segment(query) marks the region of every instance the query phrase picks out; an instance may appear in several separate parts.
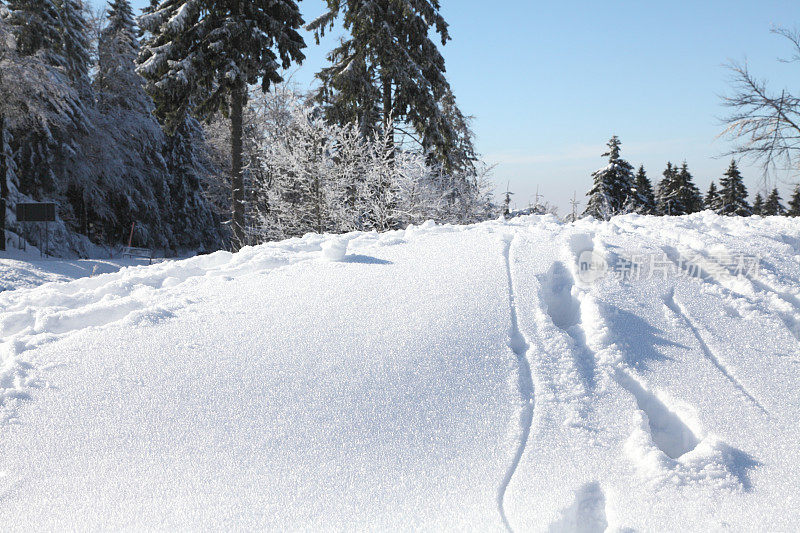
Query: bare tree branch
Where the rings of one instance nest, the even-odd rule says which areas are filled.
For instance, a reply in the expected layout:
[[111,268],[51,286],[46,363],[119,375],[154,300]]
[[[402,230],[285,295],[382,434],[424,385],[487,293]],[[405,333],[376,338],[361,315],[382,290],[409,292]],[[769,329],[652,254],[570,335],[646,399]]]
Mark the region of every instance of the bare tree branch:
[[[800,174],[800,98],[784,90],[779,93],[773,93],[768,90],[766,82],[758,79],[750,72],[747,63],[739,63],[731,62],[728,67],[732,74],[731,84],[734,91],[732,95],[722,97],[723,105],[733,111],[724,120],[726,126],[720,136],[737,141],[732,150],[725,154],[747,158],[762,164],[764,185],[768,185],[770,175],[782,170],[789,170],[794,177]],[[800,33],[781,28],[774,28],[773,32],[786,38],[793,44],[794,56],[784,62],[800,61]]]

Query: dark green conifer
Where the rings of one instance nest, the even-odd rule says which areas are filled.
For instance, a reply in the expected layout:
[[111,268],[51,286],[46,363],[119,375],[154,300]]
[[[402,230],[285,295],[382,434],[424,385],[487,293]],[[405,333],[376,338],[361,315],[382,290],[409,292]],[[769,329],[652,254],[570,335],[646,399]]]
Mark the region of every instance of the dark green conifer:
[[717,212],[720,206],[720,198],[716,186],[716,184],[712,181],[704,199],[704,203],[705,209]]
[[720,181],[720,200],[721,204],[719,213],[725,215],[730,215],[747,216],[752,214],[752,209],[747,200],[747,191],[740,173],[736,164],[735,160],[732,160],[729,167]]
[[786,210],[778,191],[775,187],[768,196],[765,202],[763,212],[764,216],[780,216],[786,214]]

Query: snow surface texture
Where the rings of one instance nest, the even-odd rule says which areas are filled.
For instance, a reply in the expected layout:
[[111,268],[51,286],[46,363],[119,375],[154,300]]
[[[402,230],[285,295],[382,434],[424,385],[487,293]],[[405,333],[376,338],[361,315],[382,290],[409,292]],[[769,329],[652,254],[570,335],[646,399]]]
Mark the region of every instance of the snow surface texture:
[[[425,225],[385,234],[318,235],[85,278],[0,293],[0,520],[4,530],[63,529],[378,529],[561,531],[796,531],[800,521],[800,221],[786,218],[727,218],[700,214],[677,218],[625,217],[565,225],[546,215],[462,227]],[[708,275],[629,279],[608,275],[589,283],[579,259],[587,253],[612,265],[629,254],[661,258],[679,267],[686,256],[709,261],[721,255],[761,255],[761,272],[746,277],[708,267]]]

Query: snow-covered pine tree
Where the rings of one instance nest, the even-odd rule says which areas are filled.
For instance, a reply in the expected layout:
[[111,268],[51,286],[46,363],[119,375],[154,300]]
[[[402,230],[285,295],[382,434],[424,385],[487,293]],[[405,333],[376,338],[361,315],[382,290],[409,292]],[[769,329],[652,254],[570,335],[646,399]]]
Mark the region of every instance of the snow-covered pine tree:
[[741,175],[736,164],[735,160],[732,160],[729,167],[720,181],[720,198],[721,206],[718,214],[729,215],[747,216],[752,214],[752,209],[747,201],[747,192]]
[[510,207],[511,203],[511,195],[514,194],[507,189],[504,196],[502,214],[504,218],[509,218],[511,211]]
[[643,165],[640,166],[634,179],[633,192],[633,196],[635,199],[635,212],[646,215],[651,215],[656,213],[656,205],[655,198],[651,182],[647,176]]
[[[10,133],[6,123],[6,108],[4,94],[0,94],[0,131],[0,251],[4,251],[6,247],[6,239],[5,235],[7,210],[9,194],[9,163],[13,161],[13,156],[7,139]],[[0,62],[5,62],[11,54],[16,44],[3,19],[9,15],[6,6],[0,5]],[[5,88],[3,64],[0,63],[0,91]]]
[[187,115],[183,123],[167,136],[164,154],[168,170],[168,176],[166,184],[169,201],[164,219],[164,224],[170,236],[170,247],[174,250],[181,248],[198,248],[202,251],[213,251],[222,247],[224,238],[220,228],[220,221],[211,204],[204,196],[201,184],[209,179],[209,175],[216,172],[210,160],[202,128],[197,120]]
[[755,197],[754,202],[752,208],[754,215],[764,215],[764,200],[761,193],[757,193]]
[[476,172],[476,163],[478,159],[474,144],[474,134],[470,124],[473,117],[465,116],[457,105],[455,96],[449,88],[439,102],[439,112],[453,131],[452,142],[434,146],[428,155],[432,163],[438,163],[450,176],[474,176]]
[[4,110],[0,108],[0,251],[6,249],[6,244],[5,235],[7,208],[10,207],[10,193],[11,187],[16,185],[16,181],[14,155],[10,145],[11,139],[11,133],[7,126]]
[[716,185],[714,181],[712,181],[706,194],[704,200],[704,205],[705,209],[710,210],[715,212],[719,209],[720,205],[720,197]]
[[128,0],[111,0],[107,10],[107,23],[98,40],[98,71],[94,80],[95,89],[101,108],[115,106],[143,110],[150,114],[153,107],[152,101],[143,89],[144,81],[135,71],[135,63],[139,50],[136,26],[131,5]]
[[786,214],[786,208],[782,205],[782,200],[776,187],[770,193],[767,198],[764,205],[763,214],[766,216],[780,216]]
[[606,220],[623,211],[631,195],[634,181],[633,167],[625,160],[620,157],[620,149],[621,143],[615,134],[607,143],[608,151],[602,154],[602,157],[608,157],[608,164],[592,174],[593,180],[593,186],[587,194],[588,200],[583,216],[592,216],[596,218]]
[[60,22],[60,13],[57,0],[6,0],[8,11],[5,18],[6,22],[12,29],[16,44],[16,52],[21,56],[37,56],[47,64],[55,66],[67,66],[63,56],[59,51],[61,47]]
[[701,211],[703,210],[703,198],[701,192],[694,183],[692,175],[688,170],[688,165],[684,160],[677,174],[678,186],[678,202],[683,212],[680,214],[689,214]]
[[180,125],[189,111],[208,120],[221,109],[231,117],[232,168],[231,184],[233,248],[237,249],[245,244],[245,219],[243,161],[243,111],[247,101],[247,86],[259,82],[263,91],[283,80],[277,71],[305,58],[301,51],[305,44],[298,30],[304,22],[295,0],[163,0],[152,5],[140,19],[140,26],[147,32],[138,61],[138,71],[148,82],[148,91],[154,99],[158,114],[171,133]]
[[340,14],[344,29],[350,34],[327,56],[331,64],[316,75],[322,83],[315,99],[325,106],[328,119],[341,124],[358,124],[365,138],[388,126],[388,139],[394,142],[396,127],[403,130],[404,134],[415,134],[426,155],[431,155],[446,167],[456,167],[466,164],[472,155],[471,138],[462,125],[463,116],[457,107],[445,74],[445,61],[432,37],[437,35],[443,46],[449,39],[448,26],[440,13],[439,0],[399,0],[393,1],[327,0],[328,11],[308,25],[308,29],[315,32],[318,41],[328,28],[332,28]]
[[683,214],[679,205],[677,206],[679,190],[678,173],[677,169],[671,162],[667,162],[667,166],[662,175],[662,179],[659,183],[657,189],[657,214],[669,216],[676,214]]
[[800,185],[797,185],[794,190],[791,198],[788,204],[787,216],[800,217]]
[[0,113],[0,196],[8,201],[12,187],[15,191],[18,187],[17,176],[17,167],[14,158],[14,152],[11,146],[13,141],[13,135],[8,127],[8,121],[6,120],[5,113]]
[[87,23],[84,16],[84,8],[81,0],[58,0],[59,18],[60,50],[64,60],[64,66],[71,81],[82,94],[90,87],[88,72],[91,59],[88,37],[89,33]]
[[92,129],[87,115],[86,102],[67,76],[71,68],[65,54],[62,4],[53,0],[13,0],[8,3],[8,11],[5,20],[16,42],[21,44],[14,50],[16,59],[11,67],[17,78],[19,94],[10,93],[10,98],[15,99],[17,108],[28,108],[27,116],[20,117],[19,128],[13,130],[14,140],[12,147],[15,152],[19,169],[21,191],[37,199],[62,193],[74,182],[87,179],[85,173],[72,164],[82,159],[76,136]]
[[[166,141],[160,126],[152,113],[154,105],[144,90],[144,81],[135,71],[135,60],[139,51],[135,25],[129,0],[113,0],[108,7],[107,22],[98,40],[98,69],[93,83],[99,111],[95,117],[95,124],[106,137],[104,144],[114,150],[100,150],[95,155],[106,192],[109,214],[99,217],[93,213],[80,214],[92,219],[91,224],[96,231],[118,242],[126,238],[131,227],[135,223],[137,229],[135,239],[140,246],[157,247],[170,247],[173,241],[161,216],[170,213],[171,200],[167,186],[168,170],[162,154]],[[97,201],[88,201],[89,212]],[[81,212],[80,206],[75,206],[75,210]]]
[[[9,132],[10,148],[18,168],[16,190],[32,199],[58,201],[58,217],[69,227],[74,218],[69,204],[64,201],[71,191],[79,191],[77,197],[92,188],[97,175],[90,168],[93,163],[83,150],[82,142],[87,138],[91,123],[88,113],[92,101],[83,99],[67,75],[67,63],[63,57],[60,4],[52,1],[14,1],[12,6],[0,5],[3,37],[14,41],[2,59],[0,82],[0,102]],[[56,231],[62,232],[59,241],[62,251],[80,251],[85,241],[71,236],[63,225],[58,225]],[[14,45],[17,37],[28,43],[21,49]],[[15,203],[22,197],[11,193],[12,214]],[[97,140],[103,135],[94,135]]]

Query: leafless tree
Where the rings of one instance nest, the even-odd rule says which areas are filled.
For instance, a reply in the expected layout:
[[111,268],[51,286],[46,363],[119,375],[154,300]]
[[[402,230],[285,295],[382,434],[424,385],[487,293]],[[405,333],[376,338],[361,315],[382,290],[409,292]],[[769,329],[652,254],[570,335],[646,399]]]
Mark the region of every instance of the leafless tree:
[[[723,97],[723,104],[732,111],[724,120],[726,125],[721,135],[735,141],[734,148],[725,155],[742,156],[762,165],[765,186],[770,176],[780,171],[788,171],[794,179],[800,174],[800,98],[783,89],[779,93],[769,90],[766,82],[757,78],[749,69],[747,63],[732,62],[729,66],[732,74],[733,94]],[[781,62],[800,62],[800,32],[777,27],[772,32],[789,40],[793,48],[793,56]]]
[[89,47],[92,71],[96,69],[98,61],[98,45],[102,32],[108,23],[107,14],[107,6],[106,1],[99,5],[94,5],[90,2],[84,2],[83,5],[84,16],[87,23],[88,36],[89,40]]

